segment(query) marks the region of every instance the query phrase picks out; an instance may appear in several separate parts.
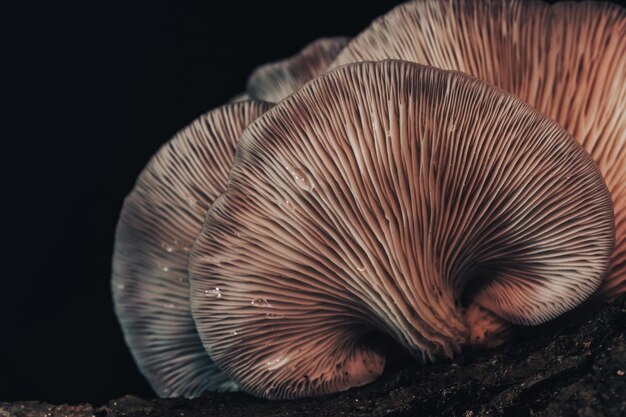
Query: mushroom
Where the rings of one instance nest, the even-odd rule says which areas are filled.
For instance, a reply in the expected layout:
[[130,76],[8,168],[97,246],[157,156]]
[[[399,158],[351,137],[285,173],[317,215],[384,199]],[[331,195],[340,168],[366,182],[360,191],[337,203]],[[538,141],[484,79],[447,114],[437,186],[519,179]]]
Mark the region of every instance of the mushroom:
[[[464,74],[400,61],[349,64],[316,78],[254,121],[242,134],[226,191],[212,205],[189,259],[191,307],[200,338],[214,362],[245,391],[269,399],[284,399],[320,395],[366,384],[380,375],[384,369],[386,336],[421,360],[453,356],[474,332],[471,326],[483,321],[465,315],[479,306],[507,322],[532,325],[542,323],[577,306],[598,288],[606,274],[614,246],[614,215],[611,199],[599,169],[584,149],[554,122],[513,95]],[[221,298],[211,295],[219,287]]]
[[626,290],[626,10],[616,5],[598,2],[569,2],[550,5],[540,2],[526,2],[521,0],[480,2],[457,0],[417,0],[399,6],[375,21],[343,49],[331,67],[366,60],[400,59],[467,73],[514,94],[557,122],[581,144],[598,164],[611,193],[615,208],[616,246],[609,274],[599,290],[587,303],[588,307],[611,301]]
[[245,101],[252,100],[252,99],[247,92],[243,92],[236,95],[229,100],[228,103],[233,103]]
[[232,98],[228,102],[235,102],[255,99],[270,102],[278,102],[298,89],[310,80],[323,73],[341,50],[348,42],[349,38],[339,37],[321,38],[309,44],[298,53],[288,58],[260,66],[254,70],[248,79],[246,92],[241,93]]
[[[133,190],[126,198],[117,227],[113,263],[112,291],[115,309],[127,343],[140,369],[159,396],[196,396],[206,390],[231,389],[236,385],[217,368],[206,353],[195,327],[189,306],[188,259],[191,245],[201,229],[206,212],[213,201],[226,187],[226,181],[235,152],[237,139],[246,126],[272,106],[266,103],[248,101],[224,106],[203,115],[181,131],[157,152],[140,175]],[[220,298],[219,288],[207,289],[206,297]]]
[[339,37],[321,38],[309,44],[294,56],[258,67],[250,76],[247,83],[247,94],[253,99],[271,102],[279,102],[302,86],[307,82],[326,71],[328,66],[348,42],[349,38]]

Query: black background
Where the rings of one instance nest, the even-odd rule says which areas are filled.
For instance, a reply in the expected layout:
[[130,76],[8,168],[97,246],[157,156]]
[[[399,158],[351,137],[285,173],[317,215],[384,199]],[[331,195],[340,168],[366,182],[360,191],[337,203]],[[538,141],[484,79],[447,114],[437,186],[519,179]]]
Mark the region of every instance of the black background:
[[24,4],[19,10],[2,10],[2,68],[5,72],[0,95],[5,105],[2,121],[0,164],[2,221],[0,246],[0,401],[39,399],[55,403],[89,401],[98,404],[126,394],[153,396],[126,348],[113,311],[109,283],[114,230],[124,196],[130,191],[137,175],[158,147],[200,114],[221,105],[244,89],[247,77],[256,66],[292,55],[319,36],[355,35],[400,1],[317,0],[312,2],[240,1],[218,2],[207,0],[194,3],[155,1],[147,3],[44,2]]
[[3,68],[10,73],[4,77],[2,97],[9,109],[8,134],[2,138],[1,164],[3,225],[1,237],[0,401],[37,399],[56,403],[89,401],[98,403],[130,393],[148,397],[154,395],[138,371],[126,347],[113,312],[109,285],[114,229],[124,196],[129,192],[138,173],[160,145],[197,116],[222,104],[244,89],[247,76],[257,65],[294,54],[304,45],[321,36],[356,35],[372,20],[399,2],[381,1],[370,2],[329,0],[282,3],[274,1],[216,3],[208,0],[196,3],[156,1],[142,5],[138,3],[52,2],[25,5],[19,10],[4,10]]

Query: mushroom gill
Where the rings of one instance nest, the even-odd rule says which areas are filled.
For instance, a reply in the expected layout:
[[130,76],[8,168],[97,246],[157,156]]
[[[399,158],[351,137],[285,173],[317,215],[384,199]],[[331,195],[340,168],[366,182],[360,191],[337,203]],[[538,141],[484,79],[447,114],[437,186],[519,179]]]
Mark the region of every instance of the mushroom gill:
[[343,49],[331,67],[366,60],[401,59],[445,69],[462,71],[499,87],[521,98],[557,122],[587,150],[598,164],[611,193],[615,209],[616,247],[608,276],[598,291],[587,304],[592,305],[611,301],[626,290],[626,10],[616,5],[599,2],[569,2],[550,5],[540,2],[511,1],[417,0],[399,6],[375,21]]
[[[188,259],[191,247],[202,226],[205,215],[214,199],[224,191],[229,171],[234,158],[237,140],[246,126],[269,108],[271,104],[250,101],[224,106],[203,115],[181,131],[155,154],[139,177],[132,191],[126,198],[117,227],[113,263],[112,291],[115,309],[127,343],[140,370],[160,396],[182,396],[194,397],[207,390],[228,389],[235,387],[234,383],[217,368],[204,349],[192,318],[189,302]],[[218,288],[206,296],[220,297]]]
[[349,38],[339,37],[320,38],[306,46],[298,53],[291,57],[275,62],[263,65],[254,70],[247,82],[247,93],[249,98],[271,102],[278,102],[294,92],[310,80],[325,72],[329,65],[348,42]]
[[[190,257],[191,305],[198,332],[212,359],[245,390],[257,396],[280,399],[319,395],[365,384],[380,375],[385,364],[384,335],[389,336],[419,359],[452,356],[469,337],[465,307],[479,306],[512,323],[539,324],[577,306],[598,288],[607,271],[614,243],[614,217],[611,199],[598,167],[580,145],[558,125],[515,96],[466,75],[401,61],[348,64],[313,80],[254,121],[242,135],[226,192],[213,203]],[[222,297],[211,296],[217,287]]]

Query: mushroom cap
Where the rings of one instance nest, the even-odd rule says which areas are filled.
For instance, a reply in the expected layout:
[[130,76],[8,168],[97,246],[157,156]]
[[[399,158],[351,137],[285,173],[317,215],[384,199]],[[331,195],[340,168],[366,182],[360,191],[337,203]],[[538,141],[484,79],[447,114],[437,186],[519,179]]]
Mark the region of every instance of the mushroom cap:
[[244,101],[252,100],[252,99],[247,92],[243,92],[236,95],[229,100],[228,103],[232,103]]
[[557,122],[581,144],[598,164],[611,193],[615,208],[616,242],[610,273],[590,304],[612,300],[626,289],[626,10],[614,4],[599,2],[567,2],[550,5],[536,1],[528,2],[517,0],[479,2],[458,0],[416,0],[399,6],[376,20],[344,48],[331,67],[359,61],[401,59],[445,69],[461,71],[486,81],[518,96]]
[[[470,337],[462,306],[478,302],[500,317],[516,323],[539,324],[574,307],[596,290],[606,273],[614,242],[613,205],[600,172],[590,156],[558,125],[516,97],[467,75],[400,61],[345,65],[310,82],[252,123],[241,136],[227,191],[214,202],[190,256],[191,306],[198,331],[212,359],[247,392],[267,398],[282,399],[325,394],[368,383],[382,373],[385,361],[381,334],[386,334],[421,359],[450,356]],[[206,291],[218,287],[223,297],[206,297]]]
[[343,37],[319,38],[308,45],[295,55],[285,59],[263,65],[254,70],[247,82],[247,92],[251,98],[271,102],[278,102],[294,92],[310,80],[325,72],[328,66],[348,42],[348,38]]
[[[246,126],[269,108],[270,104],[250,101],[221,107],[202,116],[181,131],[155,154],[140,175],[132,191],[126,198],[117,227],[113,260],[112,292],[116,313],[128,345],[140,370],[160,396],[181,396],[194,397],[206,390],[229,389],[236,386],[209,358],[197,333],[190,310],[188,272],[189,251],[201,228],[205,215],[214,199],[224,191],[229,171],[234,158],[237,140]],[[213,296],[220,297],[218,291]]]

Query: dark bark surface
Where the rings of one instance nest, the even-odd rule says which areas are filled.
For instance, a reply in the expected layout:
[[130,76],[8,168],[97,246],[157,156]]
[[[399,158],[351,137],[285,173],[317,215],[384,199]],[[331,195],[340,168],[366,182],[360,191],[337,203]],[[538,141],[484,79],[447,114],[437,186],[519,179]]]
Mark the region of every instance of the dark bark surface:
[[585,323],[526,338],[491,352],[468,352],[452,362],[422,366],[392,367],[377,381],[367,386],[320,398],[292,401],[274,402],[257,399],[242,393],[214,393],[195,400],[177,399],[162,399],[146,400],[131,396],[115,400],[100,408],[89,405],[53,405],[37,402],[0,403],[0,416],[30,417],[85,416],[110,417],[178,416],[182,417],[211,416],[448,416],[466,417],[487,416],[626,416],[626,295],[613,303],[605,307]]

